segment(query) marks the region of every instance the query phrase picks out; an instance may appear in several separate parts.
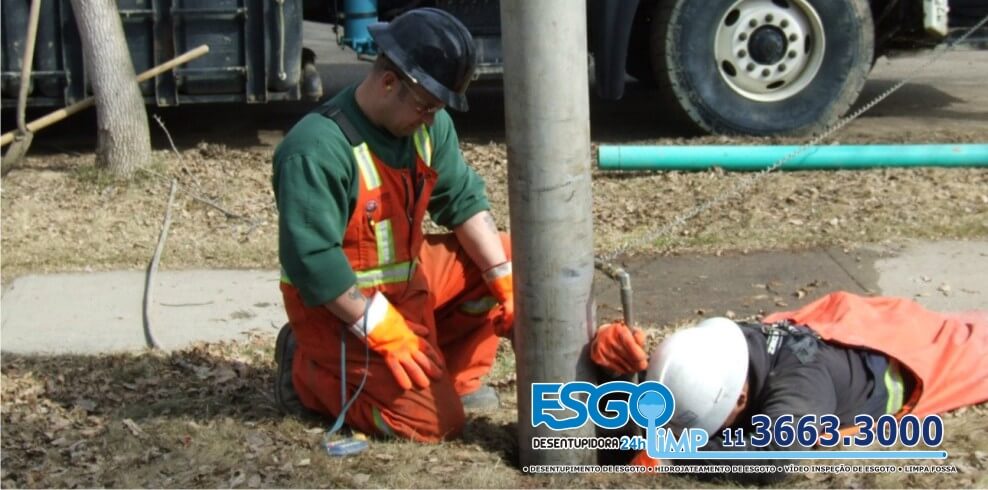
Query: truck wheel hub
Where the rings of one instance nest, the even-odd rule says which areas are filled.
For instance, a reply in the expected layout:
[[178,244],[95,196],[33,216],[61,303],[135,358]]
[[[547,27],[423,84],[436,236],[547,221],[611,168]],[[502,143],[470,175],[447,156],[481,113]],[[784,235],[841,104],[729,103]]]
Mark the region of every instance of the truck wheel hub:
[[748,99],[761,102],[774,102],[784,100],[802,91],[816,76],[823,62],[826,37],[821,19],[809,0],[739,0],[724,11],[714,36],[714,55],[723,81],[737,93]]
[[761,26],[751,36],[748,45],[748,51],[752,59],[757,63],[763,65],[774,65],[783,59],[786,54],[788,43],[782,30],[774,26]]

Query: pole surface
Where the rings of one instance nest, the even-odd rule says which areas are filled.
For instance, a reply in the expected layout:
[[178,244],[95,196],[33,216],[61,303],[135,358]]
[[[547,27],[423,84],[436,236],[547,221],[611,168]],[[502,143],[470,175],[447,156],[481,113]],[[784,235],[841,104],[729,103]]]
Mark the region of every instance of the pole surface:
[[[593,437],[595,427],[589,422],[581,428],[556,432],[543,425],[531,427],[531,383],[540,382],[594,381],[594,371],[589,360],[588,347],[593,320],[592,283],[594,269],[593,244],[586,13],[586,2],[567,0],[501,0],[507,150],[509,169],[509,197],[516,300],[516,325],[514,331],[517,363],[520,460],[522,467],[541,464],[591,464],[596,455],[590,450],[532,450],[532,437],[552,436]],[[566,411],[558,417],[572,416]]]

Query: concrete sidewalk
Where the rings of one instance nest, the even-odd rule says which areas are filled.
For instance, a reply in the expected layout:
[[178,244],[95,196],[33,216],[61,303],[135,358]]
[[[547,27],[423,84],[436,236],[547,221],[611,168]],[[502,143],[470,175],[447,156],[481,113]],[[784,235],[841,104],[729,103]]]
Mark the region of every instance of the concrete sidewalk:
[[[910,298],[930,309],[940,311],[959,311],[988,308],[988,241],[941,241],[937,242],[916,242],[902,248],[868,247],[845,251],[839,247],[795,252],[770,252],[741,255],[634,258],[623,265],[631,273],[637,322],[648,324],[667,324],[733,313],[740,318],[758,314],[795,309],[833,291],[841,290],[864,295],[872,294]],[[621,318],[621,305],[617,284],[598,273],[596,282],[599,320]]]
[[[988,308],[988,241],[956,242],[918,242],[902,248],[871,247],[845,251],[839,248],[793,252],[754,253],[743,255],[634,258],[624,265],[631,274],[638,322],[648,324],[667,324],[734,312],[739,318],[765,312],[793,309],[836,290],[911,298],[929,308],[946,312]],[[0,350],[9,353],[93,353],[138,350],[144,347],[141,313],[144,273],[139,271],[80,274],[59,274],[20,277],[3,290]],[[234,340],[250,330],[273,336],[286,320],[281,304],[277,271],[208,270],[204,271],[161,272],[158,276],[153,317],[155,335],[164,348],[177,349],[198,341]],[[618,289],[612,280],[597,274],[595,292],[600,320],[621,317]]]
[[[0,351],[18,353],[91,353],[139,350],[145,346],[142,319],[142,304],[145,276],[143,271],[58,274],[19,277],[3,290],[0,332]],[[151,318],[154,335],[164,349],[177,349],[198,341],[214,341],[237,338],[252,330],[274,336],[286,320],[279,289],[279,271],[207,270],[197,271],[158,272]]]

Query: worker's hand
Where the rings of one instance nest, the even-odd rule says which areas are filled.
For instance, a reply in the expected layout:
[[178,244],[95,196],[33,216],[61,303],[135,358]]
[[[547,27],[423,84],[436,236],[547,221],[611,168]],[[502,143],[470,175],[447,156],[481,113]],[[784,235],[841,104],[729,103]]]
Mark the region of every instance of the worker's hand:
[[513,286],[512,263],[508,261],[484,272],[483,276],[485,281],[500,305],[495,311],[494,328],[497,335],[501,337],[510,336],[514,321],[514,301]]
[[655,468],[662,465],[662,460],[649,457],[646,450],[642,450],[636,454],[629,464],[631,466],[641,466]]
[[444,368],[442,358],[426,339],[416,334],[412,329],[428,331],[423,327],[412,327],[386,298],[383,294],[377,292],[371,302],[366,315],[351,326],[351,330],[359,337],[363,338],[370,348],[382,356],[400,387],[406,390],[416,387],[422,389],[427,388],[430,384],[430,378],[437,379],[442,376]]
[[620,375],[635,373],[647,368],[647,355],[644,349],[645,343],[645,333],[639,329],[630,327],[619,321],[601,326],[598,330],[592,342],[591,349],[591,359],[600,366]]

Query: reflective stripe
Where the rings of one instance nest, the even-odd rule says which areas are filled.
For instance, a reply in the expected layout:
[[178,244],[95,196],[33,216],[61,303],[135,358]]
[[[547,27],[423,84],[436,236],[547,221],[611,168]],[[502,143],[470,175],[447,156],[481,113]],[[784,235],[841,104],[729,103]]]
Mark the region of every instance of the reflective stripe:
[[418,155],[423,161],[427,167],[431,167],[431,157],[432,153],[431,138],[429,134],[428,127],[423,124],[414,134],[413,138]]
[[[405,282],[410,278],[416,267],[416,263],[412,262],[402,262],[404,263],[395,264],[384,267],[370,269],[359,271],[355,271],[357,288],[370,288],[382,285]],[[281,282],[289,285],[293,284],[286,274],[282,271],[281,278]]]
[[889,366],[884,375],[884,381],[888,394],[888,399],[885,414],[895,414],[903,407],[904,389],[904,384],[899,367],[899,363],[893,359],[889,359]]
[[355,271],[356,277],[356,284],[358,288],[369,288],[387,284],[406,282],[411,276],[415,269],[416,264],[413,262],[403,262],[387,266],[357,271]]
[[394,435],[392,430],[384,420],[380,410],[377,406],[372,406],[372,415],[374,422],[375,427],[385,435],[388,436],[392,436]]
[[374,190],[381,186],[381,180],[376,167],[372,158],[367,144],[365,143],[353,148],[353,152],[363,181],[367,190]]
[[774,355],[777,351],[782,341],[782,336],[781,332],[777,329],[773,328],[769,334],[766,340],[766,350],[769,355]]
[[483,273],[484,280],[489,283],[499,278],[512,273],[512,261],[507,261],[490,269]]
[[489,312],[492,308],[498,304],[496,299],[491,296],[485,296],[477,300],[464,302],[458,307],[462,312],[473,315],[480,315]]
[[392,227],[390,220],[383,220],[375,224],[375,234],[377,245],[378,264],[383,266],[394,263],[396,256],[394,238]]
[[377,326],[383,323],[388,315],[391,306],[387,299],[380,291],[376,291],[370,300],[370,304],[366,307],[365,314],[349,327],[352,333],[362,340],[372,335]]

